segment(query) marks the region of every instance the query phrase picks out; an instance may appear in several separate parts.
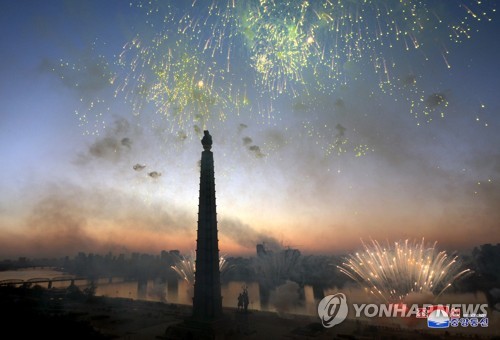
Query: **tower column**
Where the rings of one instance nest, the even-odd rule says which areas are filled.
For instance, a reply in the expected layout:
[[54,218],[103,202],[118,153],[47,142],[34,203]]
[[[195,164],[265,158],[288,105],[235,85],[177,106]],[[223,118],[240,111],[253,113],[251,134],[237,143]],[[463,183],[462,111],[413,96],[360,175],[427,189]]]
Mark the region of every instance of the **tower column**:
[[213,155],[211,151],[212,138],[206,129],[202,141],[204,150],[201,156],[201,165],[198,220],[194,291],[192,316],[180,323],[167,327],[165,339],[226,339],[228,334],[234,331],[232,322],[222,312],[222,302],[219,261],[218,236],[215,191],[214,166]]
[[219,263],[218,237],[215,190],[214,165],[213,153],[211,152],[212,138],[208,131],[205,130],[203,139],[201,140],[204,150],[201,156],[201,165],[197,238],[196,259],[196,266],[194,290],[193,305],[193,318],[200,320],[214,320],[222,317],[222,302]]

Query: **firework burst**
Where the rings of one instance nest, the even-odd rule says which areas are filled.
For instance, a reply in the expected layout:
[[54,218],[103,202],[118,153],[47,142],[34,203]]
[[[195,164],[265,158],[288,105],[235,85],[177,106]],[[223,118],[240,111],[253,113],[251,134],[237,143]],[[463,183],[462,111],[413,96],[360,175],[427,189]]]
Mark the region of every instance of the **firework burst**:
[[200,125],[205,128],[207,123],[214,114],[217,120],[225,120],[225,108],[227,108],[228,97],[224,94],[224,90],[215,83],[222,76],[213,63],[191,49],[189,45],[176,34],[163,33],[153,38],[153,46],[146,45],[138,38],[126,44],[119,60],[121,78],[117,76],[118,85],[115,95],[123,94],[125,99],[132,104],[134,114],[138,115],[145,110],[146,105],[152,103],[156,112],[167,121],[171,131],[176,132],[190,128],[194,124]]
[[426,245],[423,238],[421,242],[396,242],[391,246],[383,247],[376,240],[369,244],[363,243],[364,250],[350,255],[342,265],[338,267],[341,272],[356,281],[368,292],[384,302],[402,302],[409,293],[431,293],[437,298],[457,280],[471,273],[470,269],[461,269],[461,264],[457,256],[450,257],[443,251],[437,252],[436,243],[431,246]]
[[[339,90],[362,83],[370,98],[390,96],[399,103],[406,103],[408,112],[417,119],[417,124],[446,116],[449,101],[438,88],[430,88],[425,76],[432,65],[441,65],[445,70],[452,67],[450,60],[453,46],[469,39],[477,32],[480,21],[491,21],[496,15],[495,1],[469,0],[441,3],[425,0],[293,0],[287,1],[265,0],[202,0],[180,1],[139,0],[130,5],[139,12],[139,22],[135,23],[134,36],[110,64],[114,67],[112,79],[116,97],[122,97],[130,105],[134,114],[157,113],[152,119],[153,128],[189,137],[241,113],[258,122],[276,123],[285,112],[278,98],[296,102],[301,96],[300,105],[293,108],[302,122],[306,133],[310,135],[312,122],[321,123],[324,118],[319,115],[328,99],[339,95]],[[337,155],[351,149],[358,156],[370,151],[370,147],[363,144],[351,144],[345,139],[335,137],[335,125],[326,120],[311,136],[327,155]],[[97,98],[82,101],[89,107],[76,113],[81,124],[86,126],[86,133],[95,133],[105,121],[103,115],[109,111],[109,103]],[[68,74],[72,66],[63,62],[61,67]],[[341,110],[330,105],[327,109],[337,115]],[[296,110],[300,106],[307,109]]]
[[[171,267],[178,275],[181,279],[187,282],[189,286],[193,286],[195,282],[196,262],[196,256],[193,250],[190,255],[184,256],[178,256],[175,262]],[[226,255],[220,255],[219,260],[219,269],[221,276],[231,268],[226,259]]]
[[297,269],[300,258],[300,253],[297,249],[286,248],[275,252],[269,251],[257,257],[255,263],[255,270],[259,278],[259,282],[268,286],[269,287],[274,288],[286,282]]
[[439,6],[432,2],[420,0],[399,1],[393,0],[330,0],[314,1],[300,0],[283,2],[270,0],[237,1],[233,0],[193,0],[182,4],[171,1],[139,3],[136,7],[146,12],[148,25],[155,34],[146,33],[126,45],[119,62],[126,70],[121,88],[133,101],[135,110],[140,110],[145,102],[152,102],[159,113],[166,117],[172,129],[184,127],[193,122],[204,125],[213,118],[220,120],[226,119],[228,112],[238,112],[241,107],[249,104],[246,88],[255,88],[260,98],[258,111],[273,104],[262,105],[284,95],[295,97],[304,92],[315,102],[315,93],[332,93],[340,85],[345,85],[351,80],[375,78],[381,92],[409,101],[411,114],[427,116],[436,111],[443,117],[443,104],[438,109],[426,100],[427,94],[421,88],[419,76],[414,76],[412,83],[405,83],[409,70],[416,68],[415,60],[426,61],[436,57],[445,67],[450,68],[448,46],[469,39],[474,32],[474,22],[492,20],[496,8],[492,3],[472,0],[453,5]]

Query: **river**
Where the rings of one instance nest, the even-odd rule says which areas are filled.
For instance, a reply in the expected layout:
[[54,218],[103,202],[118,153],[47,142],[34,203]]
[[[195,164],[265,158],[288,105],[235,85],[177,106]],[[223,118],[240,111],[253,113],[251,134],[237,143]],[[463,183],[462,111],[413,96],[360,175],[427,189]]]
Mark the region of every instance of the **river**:
[[[246,286],[249,296],[249,309],[279,312],[283,314],[295,314],[317,316],[317,307],[319,300],[314,298],[312,286],[305,286],[302,297],[298,295],[298,285],[290,281],[271,292],[266,306],[262,305],[260,297],[261,289],[256,282],[231,281],[222,284],[221,289],[224,307],[237,307],[237,297]],[[114,277],[110,282],[109,278],[99,279],[97,283],[96,296],[116,297],[187,305],[192,305],[193,287],[183,280],[175,280],[171,282],[161,282],[157,280],[151,280],[140,284],[136,281],[125,281],[121,278]],[[64,276],[69,274],[49,268],[30,268],[22,270],[6,271],[0,271],[0,281],[4,280],[19,279],[24,281],[35,278],[54,278]],[[441,295],[441,303],[488,303],[483,293],[466,293],[458,294],[450,293]],[[345,293],[349,298],[349,303],[365,303],[370,302],[370,298],[361,289],[354,287],[345,287],[341,290],[327,288],[319,292],[326,295],[341,292]],[[70,281],[53,282],[52,288],[64,288],[69,286]],[[75,285],[82,289],[91,284],[86,280],[75,280]],[[418,301],[421,303],[429,301]]]
[[[303,297],[299,297],[297,284],[290,281],[269,294],[269,302],[267,306],[261,305],[259,284],[252,282],[244,282],[235,281],[222,284],[223,307],[237,307],[237,297],[245,286],[248,290],[250,301],[249,310],[257,310],[274,311],[285,317],[296,314],[318,317],[317,307],[319,300],[314,298],[312,286],[304,286]],[[171,282],[162,283],[157,280],[151,280],[140,284],[136,281],[125,281],[119,278],[97,280],[96,296],[128,298],[135,300],[144,300],[187,305],[192,305],[192,299],[193,289],[183,280],[175,280]],[[16,271],[0,271],[0,281],[16,279],[24,281],[35,278],[54,278],[68,275],[63,272],[48,268],[30,268]],[[457,303],[482,304],[487,302],[483,293],[474,294],[470,293],[457,294],[451,293],[441,295],[441,303]],[[345,286],[341,291],[336,289],[326,289],[322,292],[326,295],[342,292],[348,297],[349,303],[356,304],[368,303],[370,299],[363,290],[354,286],[350,287]],[[500,315],[493,313],[490,317],[490,328],[459,328],[449,330],[473,335],[484,334],[495,334],[500,335],[500,330],[496,330],[494,326],[500,324]],[[415,325],[416,320],[409,318],[391,319],[390,324],[387,318],[377,318],[377,322],[381,324],[427,329],[425,320],[420,320],[420,325]],[[75,280],[75,285],[82,289],[89,285],[88,280]],[[54,282],[52,287],[57,288],[69,287],[70,281],[63,282]],[[355,320],[354,309],[350,307],[348,317]],[[371,319],[364,320],[372,323]]]
[[[222,283],[221,290],[223,298],[223,307],[237,307],[238,294],[246,287],[249,295],[249,309],[258,310],[274,311],[293,314],[316,315],[316,303],[311,286],[305,286],[302,299],[297,292],[298,285],[290,282],[270,294],[268,306],[261,305],[259,284],[255,282],[234,281]],[[149,280],[140,284],[136,281],[125,281],[121,278],[114,277],[110,282],[109,278],[99,279],[97,283],[96,296],[128,298],[136,300],[144,300],[188,305],[192,304],[193,287],[190,287],[186,281],[180,279],[172,282],[161,282],[157,280]],[[0,281],[18,279],[25,281],[36,278],[45,278],[49,279],[69,275],[66,273],[49,268],[28,268],[23,270],[0,271]],[[70,286],[70,281],[52,282],[52,288],[64,288]],[[75,280],[75,285],[82,289],[89,285],[88,280]],[[48,288],[48,283],[41,285]]]

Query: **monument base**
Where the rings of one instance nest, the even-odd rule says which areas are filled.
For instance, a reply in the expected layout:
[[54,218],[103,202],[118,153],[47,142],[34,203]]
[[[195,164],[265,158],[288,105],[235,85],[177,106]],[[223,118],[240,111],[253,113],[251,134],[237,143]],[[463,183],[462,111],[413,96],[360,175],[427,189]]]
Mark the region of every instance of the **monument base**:
[[169,326],[166,330],[165,335],[162,339],[176,340],[185,339],[217,340],[222,339],[229,339],[235,334],[234,323],[228,318],[223,316],[219,319],[207,321],[198,320],[191,318],[185,320],[177,324]]

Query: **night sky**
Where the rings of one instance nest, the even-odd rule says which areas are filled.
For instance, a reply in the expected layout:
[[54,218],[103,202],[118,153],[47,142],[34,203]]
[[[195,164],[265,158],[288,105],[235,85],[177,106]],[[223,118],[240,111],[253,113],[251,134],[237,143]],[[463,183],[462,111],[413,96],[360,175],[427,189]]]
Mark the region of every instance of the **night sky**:
[[484,243],[500,243],[500,22],[495,1],[407,1],[404,6],[397,1],[256,1],[191,0],[155,2],[101,1],[31,1],[5,0],[0,3],[0,149],[2,160],[0,180],[0,258],[75,255],[78,251],[123,253],[136,252],[157,253],[165,248],[190,252],[195,246],[202,130],[208,129],[213,137],[220,247],[222,254],[254,254],[256,242],[272,248],[289,246],[307,253],[343,254],[360,248],[362,240],[391,241],[423,238],[443,249],[465,251]]

